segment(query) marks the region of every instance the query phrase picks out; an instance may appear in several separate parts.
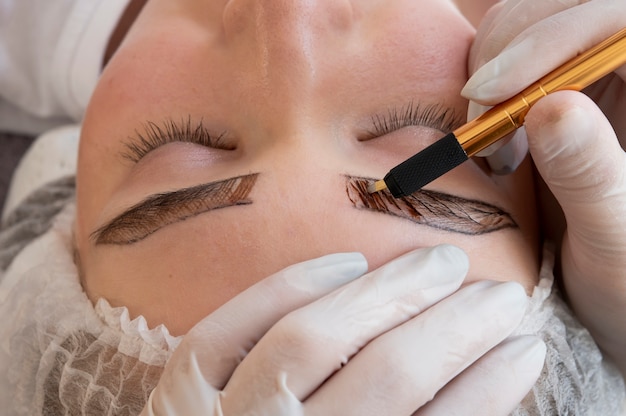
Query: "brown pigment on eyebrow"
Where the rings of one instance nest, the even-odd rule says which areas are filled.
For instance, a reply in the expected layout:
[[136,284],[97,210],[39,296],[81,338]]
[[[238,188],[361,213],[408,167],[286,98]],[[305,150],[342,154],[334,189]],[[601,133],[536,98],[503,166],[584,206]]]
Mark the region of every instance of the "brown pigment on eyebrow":
[[252,203],[248,196],[257,179],[258,173],[205,184],[170,192],[154,195],[132,207],[92,234],[95,244],[113,244],[117,245],[130,244],[141,240],[160,229],[173,223],[181,221],[208,211],[238,205],[247,205]]
[[443,193],[427,190],[420,190],[407,197],[396,198],[386,189],[379,192],[370,194],[366,188],[375,180],[366,178],[347,177],[347,195],[356,208],[385,213],[435,228],[470,235],[476,235],[488,233],[507,228],[518,228],[517,224],[509,214],[498,207],[481,201],[466,199]]

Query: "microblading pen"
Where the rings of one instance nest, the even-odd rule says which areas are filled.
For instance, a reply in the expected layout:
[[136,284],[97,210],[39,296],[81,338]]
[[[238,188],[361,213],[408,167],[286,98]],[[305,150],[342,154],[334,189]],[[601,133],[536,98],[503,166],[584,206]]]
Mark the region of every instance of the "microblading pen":
[[498,105],[439,140],[390,170],[384,178],[369,185],[368,190],[371,194],[387,188],[395,198],[409,195],[466,161],[477,153],[503,138],[523,125],[525,117],[531,107],[541,98],[553,92],[563,90],[574,90],[579,91],[607,75],[626,63],[626,27],[596,46],[574,58],[542,78],[515,96]]

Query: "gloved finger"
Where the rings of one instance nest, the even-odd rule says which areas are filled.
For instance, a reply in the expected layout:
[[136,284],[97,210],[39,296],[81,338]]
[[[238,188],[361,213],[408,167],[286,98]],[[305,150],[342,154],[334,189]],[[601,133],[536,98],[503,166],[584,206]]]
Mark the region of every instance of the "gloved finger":
[[528,153],[528,146],[526,132],[524,126],[510,135],[506,143],[490,155],[486,156],[485,158],[492,172],[498,175],[506,175],[514,172],[524,160]]
[[365,273],[367,269],[367,262],[361,253],[341,253],[326,256],[291,266],[257,283],[231,300],[191,329],[168,362],[157,386],[153,391],[143,414],[182,414],[187,415],[204,414],[219,405],[219,390],[230,377],[235,368],[262,335],[277,321],[289,312],[313,301]]
[[560,12],[590,0],[547,0],[539,2],[535,0],[510,0],[502,1],[490,9],[479,26],[470,54],[469,61],[470,73],[474,73],[477,69],[495,57],[513,41],[516,37],[530,26],[542,20],[550,17]]
[[305,409],[312,414],[349,414],[353,415],[410,414],[431,400],[440,389],[466,368],[509,335],[521,321],[527,305],[527,296],[522,286],[514,282],[500,283],[483,281],[466,287],[433,306],[415,318],[375,339],[364,348],[305,402]]
[[[501,0],[492,6],[485,14],[481,20],[478,28],[468,56],[468,70],[470,75],[474,73],[479,67],[483,65],[495,56],[509,42],[503,42],[498,38],[489,37],[498,21],[498,17],[500,17],[504,6],[509,2]],[[491,56],[487,55],[483,55],[482,49],[489,50],[495,49],[497,52]],[[484,42],[494,42],[495,45],[487,48]]]
[[[474,73],[462,91],[462,95],[469,99],[485,105],[493,105],[505,100],[563,63],[600,42],[626,26],[626,3],[622,0],[594,0],[565,10],[537,23],[520,33],[498,56],[487,63]],[[626,80],[626,67],[622,67],[616,72]],[[602,22],[602,24],[589,24],[589,22]]]
[[192,328],[185,337],[179,348],[184,348],[196,355],[201,368],[211,370],[202,372],[207,382],[217,388],[222,388],[231,376],[235,368],[261,337],[278,321],[290,312],[311,302],[329,293],[335,289],[363,275],[367,270],[367,261],[361,253],[340,253],[325,256],[291,266],[257,283],[232,299]]
[[[285,389],[301,401],[314,391],[333,373],[342,367],[349,359],[374,338],[418,314],[458,288],[469,268],[467,256],[461,249],[448,245],[412,251],[394,260],[356,281],[305,307],[293,312],[277,323],[263,338],[238,367],[224,390],[223,409],[231,414],[242,414],[258,405],[258,401],[265,397],[269,400],[276,394],[276,385],[285,374]],[[249,390],[248,380],[256,380],[259,384],[254,398],[245,393]],[[228,401],[228,397],[238,398]]]
[[[478,68],[497,56],[512,40],[529,26],[562,11],[586,1],[581,0],[545,1],[541,2],[522,0],[500,1],[490,9],[482,20],[470,52],[468,66],[470,73],[474,73]],[[505,175],[514,172],[527,156],[527,144],[524,130],[514,132],[475,155],[479,157],[484,157],[492,172],[499,175]],[[483,105],[470,100],[467,119],[471,121],[492,107]]]
[[529,112],[527,119],[527,127],[530,150],[539,172],[563,209],[568,225],[568,232],[574,237],[590,244],[597,244],[597,255],[609,254],[615,243],[626,243],[626,215],[616,215],[626,213],[626,157],[611,126],[597,106],[583,94],[569,91],[562,91],[546,97]]
[[546,355],[546,347],[543,341],[533,336],[520,336],[508,339],[489,352],[442,389],[430,403],[416,411],[413,416],[437,416],[441,415],[454,416],[473,416],[479,414],[483,416],[496,416],[509,415],[522,400],[531,389],[541,373]]
[[[476,154],[477,157],[484,157],[492,172],[498,175],[505,175],[514,172],[525,159],[528,152],[528,148],[525,130],[523,127]],[[483,106],[474,102],[470,102],[468,109],[468,120],[473,120],[488,110],[490,106]]]
[[584,94],[566,91],[548,96],[531,109],[526,120],[530,150],[538,170],[563,210],[567,224],[562,250],[562,266],[565,286],[572,306],[583,324],[593,329],[594,338],[605,352],[624,368],[624,346],[626,342],[623,329],[624,301],[626,290],[624,283],[624,272],[626,265],[626,169],[626,155],[620,145],[610,124],[596,105]]

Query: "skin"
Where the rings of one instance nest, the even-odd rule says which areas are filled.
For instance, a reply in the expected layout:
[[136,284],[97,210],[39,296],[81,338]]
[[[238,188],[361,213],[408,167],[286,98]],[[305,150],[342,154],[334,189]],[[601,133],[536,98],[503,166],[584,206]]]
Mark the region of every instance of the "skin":
[[476,27],[477,27],[487,11],[491,7],[496,4],[500,2],[500,0],[457,0],[453,2],[458,6],[458,7],[465,17]]
[[[83,286],[92,301],[104,296],[113,306],[127,306],[132,316],[143,315],[151,326],[164,323],[173,335],[185,334],[194,324],[251,284],[293,263],[335,252],[360,251],[367,257],[371,270],[412,249],[447,242],[467,250],[471,264],[467,282],[486,279],[520,281],[529,291],[537,281],[539,252],[531,167],[527,161],[514,175],[498,178],[477,162],[466,163],[425,188],[492,204],[509,213],[518,226],[477,235],[446,231],[375,211],[356,208],[347,193],[346,175],[380,179],[389,169],[442,136],[444,132],[425,126],[410,126],[375,138],[370,134],[377,118],[411,105],[449,107],[462,120],[468,103],[458,94],[467,79],[466,59],[475,30],[453,2],[440,0],[351,2],[347,1],[239,1],[221,2],[153,0],[148,2],[103,73],[86,114],[82,132],[77,179],[76,245]],[[254,173],[259,174],[245,204],[216,209],[163,227],[134,244],[96,244],[93,233],[133,205],[154,194]],[[190,143],[170,143],[146,154],[136,163],[124,157],[127,142],[150,121],[159,125],[169,120],[201,123],[232,150],[216,149]]]

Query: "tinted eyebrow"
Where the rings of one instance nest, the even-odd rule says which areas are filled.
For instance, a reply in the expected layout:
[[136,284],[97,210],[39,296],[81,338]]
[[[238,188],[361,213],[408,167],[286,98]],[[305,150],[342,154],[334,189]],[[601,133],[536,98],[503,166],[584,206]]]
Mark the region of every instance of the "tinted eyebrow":
[[144,239],[165,226],[181,221],[208,211],[238,205],[247,205],[252,203],[248,196],[259,174],[255,173],[158,194],[150,196],[123,212],[91,234],[91,239],[98,245],[110,244],[119,245],[131,244]]
[[484,234],[507,228],[518,228],[517,224],[509,213],[494,205],[477,200],[467,199],[444,193],[428,190],[420,190],[407,197],[394,198],[388,190],[372,194],[368,192],[366,187],[376,179],[348,176],[347,181],[347,194],[353,204],[356,208],[379,212],[402,218],[438,229],[470,235],[477,235]]

